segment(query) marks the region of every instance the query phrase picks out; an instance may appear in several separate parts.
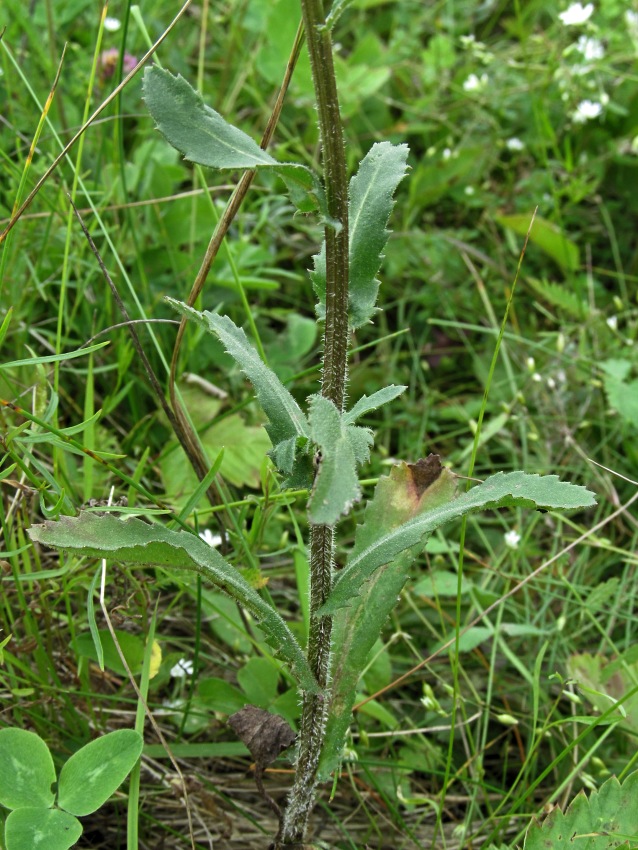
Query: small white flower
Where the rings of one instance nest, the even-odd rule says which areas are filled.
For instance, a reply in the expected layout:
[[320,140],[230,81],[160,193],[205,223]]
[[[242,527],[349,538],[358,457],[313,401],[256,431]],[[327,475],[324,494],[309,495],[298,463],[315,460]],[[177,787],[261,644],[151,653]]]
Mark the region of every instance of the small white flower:
[[451,148],[447,147],[442,151],[442,159],[445,161],[449,160],[452,154]]
[[535,366],[535,360],[533,356],[529,356],[527,359],[526,363],[528,371],[531,372],[534,370]]
[[569,26],[575,26],[584,24],[591,16],[594,10],[594,3],[588,3],[584,6],[579,2],[571,4],[565,11],[559,14],[559,18],[564,25]]
[[604,58],[605,52],[602,42],[597,39],[581,35],[576,43],[576,48],[584,57],[588,61],[594,61]]
[[486,74],[482,74],[479,78],[475,73],[471,73],[463,83],[463,89],[466,91],[477,91],[485,87],[488,83],[488,78]]
[[121,23],[119,19],[112,17],[107,16],[104,21],[104,27],[106,31],[113,32],[117,32],[121,27]]
[[572,116],[573,121],[576,123],[584,123],[600,116],[603,110],[603,106],[601,103],[589,100],[586,99],[580,102]]
[[552,390],[556,388],[556,383],[554,379],[550,376],[547,380],[547,386]]
[[542,382],[542,377],[540,373],[536,372],[531,376],[533,381],[538,383]]
[[171,669],[170,674],[172,678],[183,678],[193,673],[193,662],[182,657]]
[[206,529],[202,532],[200,532],[199,537],[210,546],[214,548],[218,546],[222,543],[222,539],[221,535],[217,534],[213,534],[210,529]]
[[515,530],[511,530],[504,534],[504,541],[506,546],[511,549],[517,549],[521,538],[520,534]]
[[606,323],[609,328],[613,331],[616,331],[618,326],[618,320],[617,316],[613,315],[606,319]]
[[627,10],[624,14],[625,22],[630,35],[633,39],[638,41],[638,11]]
[[473,186],[469,185],[467,185],[464,189],[464,193],[466,196],[470,196],[474,195],[476,190]]
[[524,142],[520,139],[516,137],[513,137],[508,139],[505,143],[506,148],[511,151],[519,151],[523,150],[525,146]]

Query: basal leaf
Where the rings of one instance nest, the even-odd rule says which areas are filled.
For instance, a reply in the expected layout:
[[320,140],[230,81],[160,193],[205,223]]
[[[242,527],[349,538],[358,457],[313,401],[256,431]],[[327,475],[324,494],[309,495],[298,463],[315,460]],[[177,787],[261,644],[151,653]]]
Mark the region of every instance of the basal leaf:
[[188,161],[221,170],[240,170],[270,168],[279,173],[289,187],[293,202],[303,211],[309,211],[318,207],[324,212],[323,190],[316,176],[305,166],[292,163],[280,163],[267,153],[247,134],[227,122],[213,109],[205,104],[200,94],[180,75],[176,76],[156,65],[145,70],[143,81],[143,97],[157,127],[169,143],[184,155]]
[[121,729],[109,733],[87,744],[73,754],[63,766],[60,774],[57,802],[60,808],[77,816],[85,816],[95,811],[107,801],[123,781],[135,764],[142,752],[143,740],[139,733],[131,729]]
[[[360,676],[367,663],[370,652],[407,579],[413,558],[412,552],[405,551],[388,564],[377,570],[348,608],[337,612],[333,627],[333,659],[331,700],[326,733],[326,742],[320,760],[320,774],[325,779],[337,767],[351,720],[351,713]],[[441,466],[438,456],[431,455],[415,464],[400,463],[393,468],[389,476],[382,477],[377,485],[374,496],[366,508],[363,524],[357,528],[355,550],[362,545],[361,540],[371,540],[400,525],[421,512],[434,508],[451,500],[455,491],[456,477]]]
[[30,807],[18,809],[10,813],[5,824],[5,850],[67,850],[75,844],[82,834],[83,830],[81,823],[72,815],[58,809]]
[[0,805],[13,809],[28,807],[50,807],[55,800],[51,785],[55,782],[56,776],[53,760],[47,744],[34,732],[17,728],[5,728],[0,731]]
[[[293,467],[295,442],[299,438],[309,438],[309,428],[307,420],[298,404],[273,371],[266,366],[248,340],[243,330],[235,325],[230,318],[206,311],[202,313],[171,298],[165,299],[180,313],[194,320],[208,331],[216,335],[252,383],[259,401],[270,422],[266,429],[273,444],[273,456],[283,472],[290,473]],[[286,443],[284,451],[278,447],[281,443]]]
[[540,824],[535,822],[530,826],[525,839],[524,850],[572,850],[580,846],[589,850],[611,850],[615,848],[629,848],[635,846],[635,839],[638,834],[638,772],[634,772],[621,785],[616,777],[611,777],[587,797],[584,791],[579,792],[564,813],[557,807]]
[[[349,251],[350,257],[349,320],[352,327],[356,329],[369,321],[375,311],[379,282],[376,278],[383,258],[383,252],[389,233],[386,226],[394,203],[393,196],[398,184],[405,175],[408,150],[407,145],[393,145],[388,142],[375,143],[360,164],[358,173],[351,179],[349,191]],[[314,288],[319,299],[318,312],[322,318],[325,313],[326,268],[324,244],[319,255],[315,257],[315,267],[311,275]]]
[[123,562],[145,566],[152,565],[194,571],[247,609],[258,621],[268,640],[290,666],[301,687],[312,692],[318,692],[318,686],[298,643],[283,619],[217,551],[195,535],[182,531],[173,531],[156,524],[152,525],[135,518],[120,519],[113,515],[100,516],[82,512],[77,518],[63,517],[59,520],[32,526],[28,531],[32,540],[57,548],[79,552],[93,557],[111,557]]
[[450,521],[480,510],[517,506],[535,509],[571,509],[589,507],[595,504],[594,495],[584,487],[559,481],[555,475],[541,477],[520,472],[505,473],[499,472],[453,501],[443,504],[416,517],[380,535],[363,532],[359,534],[353,551],[336,581],[331,594],[319,613],[328,614],[348,604],[359,591],[363,582],[381,565],[391,563],[396,556],[407,549],[424,545],[427,537],[432,531]]
[[376,409],[400,396],[407,388],[406,386],[396,385],[391,385],[372,394],[371,396],[363,395],[351,409],[344,414],[344,421],[348,424],[354,423],[358,418],[366,413]]

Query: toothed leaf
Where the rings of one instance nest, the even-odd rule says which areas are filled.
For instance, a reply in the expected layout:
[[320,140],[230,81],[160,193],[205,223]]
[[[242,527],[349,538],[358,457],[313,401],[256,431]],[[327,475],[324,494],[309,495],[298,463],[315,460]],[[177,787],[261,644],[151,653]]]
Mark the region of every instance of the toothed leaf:
[[27,531],[32,540],[46,545],[95,557],[107,557],[142,566],[153,565],[196,572],[245,608],[258,620],[266,638],[288,664],[302,688],[312,692],[318,692],[318,686],[299,644],[282,618],[220,553],[198,537],[185,531],[173,531],[156,524],[152,525],[135,518],[121,519],[113,515],[99,516],[93,513],[81,513],[77,518],[63,517],[58,521],[33,526]]

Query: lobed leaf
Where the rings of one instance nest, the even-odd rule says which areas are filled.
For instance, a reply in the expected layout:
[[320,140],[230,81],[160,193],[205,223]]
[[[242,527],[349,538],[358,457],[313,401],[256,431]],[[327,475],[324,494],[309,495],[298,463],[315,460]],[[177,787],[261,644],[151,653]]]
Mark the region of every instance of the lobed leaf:
[[253,139],[238,128],[228,123],[213,109],[205,104],[200,94],[180,75],[176,76],[156,65],[145,69],[143,80],[143,97],[158,129],[170,144],[184,155],[187,160],[197,164],[222,170],[245,170],[267,168],[274,170],[284,179],[290,190],[292,200],[301,211],[308,212],[318,207],[325,213],[323,190],[316,175],[305,166],[293,163],[280,163],[258,145]]
[[202,313],[172,298],[166,298],[167,302],[183,315],[194,320],[205,329],[216,335],[252,383],[259,401],[269,421],[266,429],[273,444],[272,456],[280,469],[286,473],[292,472],[295,456],[296,443],[299,438],[307,439],[309,435],[309,424],[303,412],[291,394],[284,386],[275,373],[264,364],[255,348],[251,345],[243,330],[235,325],[230,318],[206,311]]
[[629,848],[635,846],[635,839],[638,834],[638,772],[634,772],[621,784],[616,777],[612,777],[587,797],[582,790],[563,813],[559,808],[554,809],[541,824],[535,822],[529,827],[524,844],[524,850],[572,850],[576,847],[582,847],[588,850],[611,850],[615,848]]
[[302,689],[317,693],[319,688],[300,647],[284,620],[219,553],[195,535],[182,531],[173,531],[158,525],[151,525],[136,518],[120,519],[113,515],[99,516],[89,513],[82,513],[77,517],[63,517],[57,522],[51,521],[32,526],[28,531],[32,540],[50,546],[98,557],[113,557],[120,561],[144,566],[151,565],[194,571],[243,606],[259,621],[268,641],[289,665]]
[[[405,175],[407,158],[409,151],[407,145],[393,145],[388,142],[375,143],[359,165],[358,173],[350,180],[349,195],[349,245],[350,267],[349,296],[349,320],[352,328],[356,329],[367,323],[375,312],[379,283],[376,277],[383,258],[383,250],[389,236],[387,225],[394,203],[393,195],[399,183]],[[311,276],[315,291],[319,299],[318,312],[322,319],[325,313],[326,266],[324,242],[320,254],[314,257],[315,266]]]
[[322,615],[334,613],[338,608],[348,605],[361,588],[362,583],[379,567],[392,562],[395,557],[407,549],[423,546],[428,535],[437,528],[450,521],[480,510],[519,506],[535,509],[570,509],[590,507],[595,504],[594,495],[584,487],[559,481],[556,475],[541,476],[519,472],[505,473],[499,472],[453,501],[439,506],[381,534],[362,531],[358,536],[353,550],[344,569],[340,573],[326,602],[318,612]]

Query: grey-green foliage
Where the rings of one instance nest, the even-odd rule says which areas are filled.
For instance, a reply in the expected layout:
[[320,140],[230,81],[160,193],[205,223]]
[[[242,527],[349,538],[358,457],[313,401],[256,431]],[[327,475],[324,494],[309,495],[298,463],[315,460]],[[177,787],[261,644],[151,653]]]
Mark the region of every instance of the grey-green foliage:
[[325,204],[322,187],[316,175],[305,166],[292,163],[280,163],[258,145],[253,139],[238,128],[228,123],[213,109],[205,104],[200,94],[184,79],[156,66],[145,69],[143,84],[144,99],[157,127],[171,145],[181,152],[187,160],[197,164],[221,170],[271,169],[277,172],[287,184],[293,201],[301,211],[308,212],[318,208],[325,211]]
[[530,826],[525,839],[524,850],[574,850],[578,848],[585,850],[611,850],[615,848],[635,848],[638,844],[638,772],[634,772],[621,784],[616,777],[611,777],[597,790],[587,796],[583,790],[577,795],[564,812],[556,808],[540,824],[536,822]]
[[[376,278],[383,258],[383,250],[388,239],[387,223],[394,204],[394,194],[399,183],[405,175],[408,152],[407,145],[393,145],[388,142],[375,143],[360,164],[358,172],[350,181],[349,196],[349,244],[350,266],[349,293],[349,321],[352,328],[356,329],[367,323],[375,313],[379,282]],[[310,276],[319,301],[317,310],[320,317],[325,317],[326,268],[325,241],[321,250],[314,258],[314,269]]]
[[47,545],[96,557],[115,557],[122,562],[143,565],[156,565],[169,568],[194,571],[245,607],[259,621],[268,641],[287,663],[303,690],[318,692],[318,686],[299,644],[279,613],[255,591],[235,567],[230,564],[214,549],[194,534],[169,530],[157,524],[151,525],[136,518],[121,519],[113,515],[99,516],[92,513],[81,513],[79,517],[63,517],[59,520],[32,526],[29,530],[30,539]]
[[255,348],[249,342],[243,330],[237,327],[230,318],[206,311],[202,313],[171,298],[165,299],[180,313],[195,321],[201,326],[218,337],[233,358],[252,383],[260,403],[270,422],[266,427],[273,446],[272,456],[278,468],[285,474],[292,473],[298,442],[304,443],[309,438],[309,426],[305,415],[291,394],[283,385],[275,373],[264,364]]

